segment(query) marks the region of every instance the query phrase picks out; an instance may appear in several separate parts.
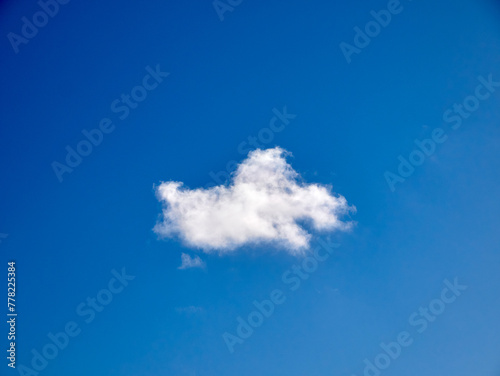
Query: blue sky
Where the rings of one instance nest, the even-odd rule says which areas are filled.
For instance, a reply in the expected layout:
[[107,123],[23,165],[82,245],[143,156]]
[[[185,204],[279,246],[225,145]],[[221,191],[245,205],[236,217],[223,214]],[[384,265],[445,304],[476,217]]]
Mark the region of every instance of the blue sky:
[[[293,376],[364,375],[366,363],[383,352],[379,344],[397,341],[400,332],[408,332],[413,340],[380,375],[498,375],[500,339],[498,289],[500,282],[498,171],[500,159],[500,89],[485,81],[500,82],[500,10],[494,1],[402,1],[387,26],[347,60],[339,46],[342,42],[355,46],[355,26],[362,30],[374,18],[369,12],[386,10],[392,1],[345,3],[290,1],[286,3],[243,0],[220,18],[211,1],[84,4],[67,1],[27,43],[10,43],[9,32],[22,36],[23,16],[30,22],[41,8],[37,2],[2,1],[0,12],[2,72],[0,147],[1,162],[0,231],[0,261],[6,277],[8,260],[17,261],[16,370],[1,361],[2,374],[157,376],[288,374]],[[192,189],[214,184],[210,174],[226,171],[228,161],[242,162],[248,157],[237,146],[270,126],[270,121],[284,108],[295,117],[268,142],[260,142],[262,149],[280,147],[293,154],[286,159],[304,183],[328,186],[357,210],[344,219],[357,222],[350,231],[318,231],[298,221],[311,235],[309,251],[295,256],[281,243],[238,244],[232,252],[190,246],[180,231],[171,238],[160,238],[152,229],[162,218],[162,205],[155,190],[161,182],[177,181]],[[229,351],[222,334],[236,334],[239,317],[245,318],[256,309],[252,301],[269,300],[273,290],[281,290],[285,299],[251,336]],[[408,320],[421,307],[428,307],[454,279],[467,286],[421,334]],[[293,292],[282,276],[311,255],[321,238],[340,245]],[[54,161],[64,165],[68,147],[74,148],[105,119],[111,119],[101,140],[60,182],[54,170]],[[399,156],[408,161],[419,140],[431,139],[436,129],[444,134],[418,167],[391,188],[384,173],[398,174]],[[81,331],[39,371],[32,369],[33,349],[42,353],[50,334],[60,333],[73,321]],[[77,307],[98,296],[113,300],[87,324],[90,315],[78,314]],[[134,91],[146,97],[126,114],[112,111],[111,104]],[[456,104],[471,108],[457,130],[442,116]],[[199,267],[179,269],[184,253]],[[7,326],[4,322],[1,343],[8,350]],[[123,267],[131,279],[118,286]],[[21,373],[20,364],[34,370]]]

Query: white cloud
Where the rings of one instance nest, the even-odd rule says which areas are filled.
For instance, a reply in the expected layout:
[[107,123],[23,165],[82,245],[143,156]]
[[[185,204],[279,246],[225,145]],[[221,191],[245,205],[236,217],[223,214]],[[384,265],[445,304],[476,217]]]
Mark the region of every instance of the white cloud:
[[199,256],[192,257],[187,254],[183,253],[181,255],[181,264],[178,268],[178,269],[199,268],[204,268],[206,265],[201,259]]
[[251,151],[233,174],[229,184],[208,188],[191,189],[183,187],[183,183],[174,181],[162,182],[157,189],[157,197],[164,204],[162,220],[158,222],[154,229],[157,234],[168,237],[180,237],[187,246],[203,249],[207,253],[232,251],[238,247],[251,244],[261,244],[274,245],[285,249],[292,254],[301,254],[308,247],[311,236],[304,227],[319,231],[346,230],[351,226],[351,222],[342,222],[339,217],[356,208],[349,207],[344,197],[334,195],[329,187],[317,184],[307,184],[301,181],[299,174],[286,162],[286,156],[291,154],[280,148]]

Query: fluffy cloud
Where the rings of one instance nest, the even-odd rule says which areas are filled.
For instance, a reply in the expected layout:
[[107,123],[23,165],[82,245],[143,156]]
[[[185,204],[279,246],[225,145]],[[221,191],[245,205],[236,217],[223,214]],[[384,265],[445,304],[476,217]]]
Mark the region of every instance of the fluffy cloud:
[[203,268],[206,266],[199,256],[192,257],[187,254],[183,253],[181,255],[181,264],[178,268],[178,269],[199,268]]
[[320,231],[347,230],[352,223],[341,221],[340,217],[355,208],[348,206],[345,198],[332,193],[329,187],[316,184],[307,184],[301,181],[297,172],[287,163],[286,156],[290,154],[277,146],[271,149],[263,150],[258,149],[249,153],[247,158],[239,165],[228,184],[209,188],[188,189],[180,182],[169,181],[161,183],[157,189],[157,197],[164,205],[162,217],[153,230],[160,236],[181,238],[187,246],[201,249],[208,253],[215,252],[228,252],[245,245],[256,244],[274,245],[293,254],[302,254],[308,247],[311,235],[306,229]]

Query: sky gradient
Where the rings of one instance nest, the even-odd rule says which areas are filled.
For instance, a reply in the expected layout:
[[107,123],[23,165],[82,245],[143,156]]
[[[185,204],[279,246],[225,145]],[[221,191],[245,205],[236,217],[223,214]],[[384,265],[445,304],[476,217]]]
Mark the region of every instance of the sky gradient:
[[[380,374],[385,375],[500,375],[499,231],[500,103],[500,9],[495,1],[361,1],[354,4],[325,2],[226,1],[222,20],[212,1],[176,2],[155,0],[142,3],[60,1],[58,11],[25,43],[12,42],[12,32],[22,37],[23,16],[31,23],[41,7],[36,1],[0,3],[1,67],[0,190],[0,265],[7,278],[7,261],[17,261],[17,369],[0,364],[0,375],[213,376],[229,375],[360,376],[382,350],[380,344],[394,342],[405,331],[414,339]],[[245,244],[230,253],[205,253],[176,237],[162,239],[152,230],[163,214],[156,190],[162,182],[177,181],[192,189],[221,185],[250,150],[280,147],[292,154],[286,158],[303,183],[326,186],[357,209],[346,218],[357,222],[350,231],[311,231],[309,254],[318,266],[301,277],[294,272],[306,259],[269,244]],[[274,302],[274,312],[230,352],[223,333],[237,334],[238,317],[246,319],[264,299]],[[52,334],[69,332],[67,345],[38,372],[20,372],[20,364],[33,369],[33,349],[42,353]],[[356,37],[381,10],[393,9],[386,27],[367,26],[374,37]],[[440,310],[435,300],[451,300],[422,330],[420,307]],[[456,280],[467,288],[454,294],[441,292]],[[357,51],[346,58],[340,44],[351,44]],[[8,326],[4,322],[0,344],[7,349]],[[78,150],[85,156],[66,156]],[[279,118],[285,112],[296,117]]]

